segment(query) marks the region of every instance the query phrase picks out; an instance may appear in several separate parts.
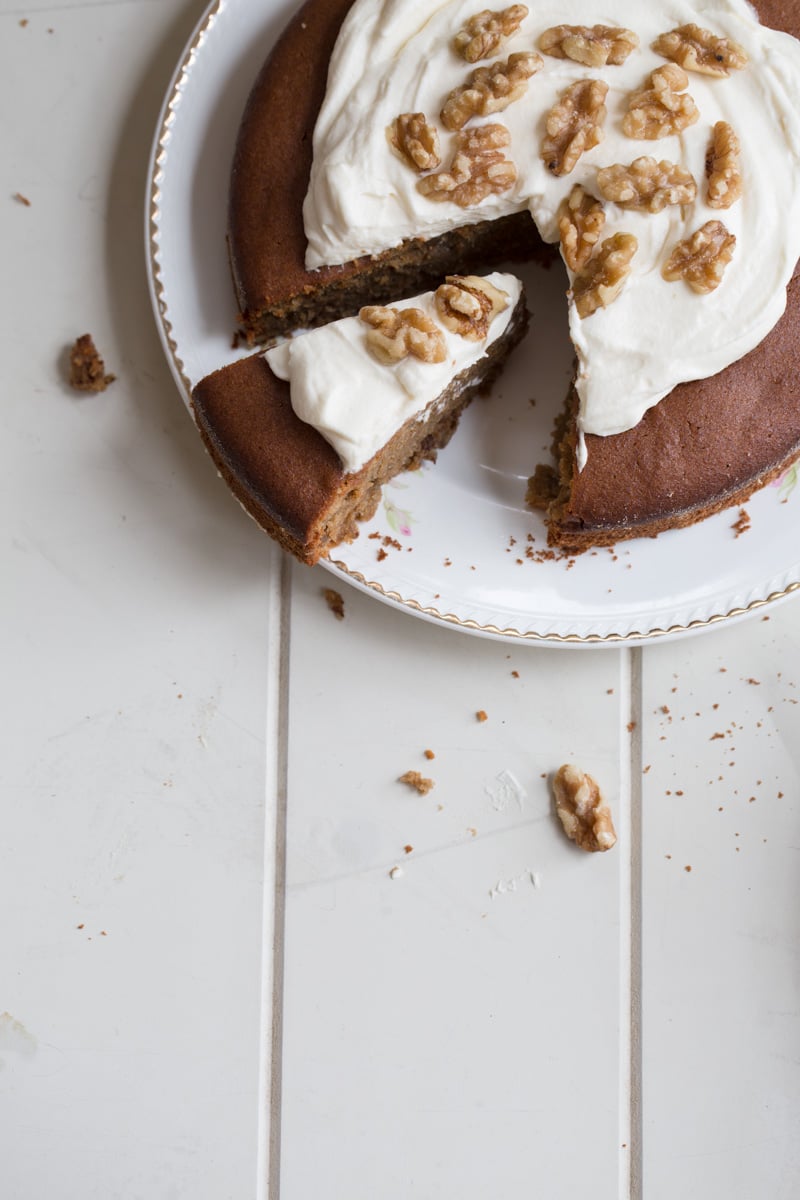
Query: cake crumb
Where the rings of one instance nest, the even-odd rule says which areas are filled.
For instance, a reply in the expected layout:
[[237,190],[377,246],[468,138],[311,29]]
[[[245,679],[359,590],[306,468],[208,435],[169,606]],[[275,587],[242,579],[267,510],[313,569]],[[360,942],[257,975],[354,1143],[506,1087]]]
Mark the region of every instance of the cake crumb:
[[26,207],[30,207],[31,203],[30,199],[20,192],[14,193],[12,198],[18,203]]
[[342,595],[334,589],[328,588],[323,588],[322,593],[327,605],[330,610],[338,620],[344,620],[344,601]]
[[686,873],[691,873],[692,869],[692,865],[685,865],[684,869]]
[[629,733],[634,732],[637,727],[637,721],[631,721],[627,724],[626,728]]
[[19,26],[23,28],[27,26],[29,22],[27,18],[23,18],[19,20]]
[[406,844],[403,848],[406,855],[412,853],[414,848],[411,844]]
[[435,757],[435,752],[431,749],[424,749],[424,757],[429,760],[433,760]]
[[239,349],[241,343],[242,337],[241,333],[238,331],[234,331],[232,335],[231,342],[231,349],[235,351]]
[[409,770],[399,777],[399,782],[406,784],[414,789],[421,795],[427,794],[434,786],[434,780],[422,776],[420,772],[413,770]]
[[404,873],[402,867],[396,865],[391,868],[388,874],[391,879],[394,880],[403,876]]
[[736,539],[751,528],[751,521],[748,512],[743,508],[741,508],[737,519],[731,527],[735,532]]
[[378,549],[376,556],[377,561],[380,562],[384,561],[388,556],[387,551],[382,547]]
[[69,382],[71,387],[77,390],[97,393],[105,390],[117,377],[112,374],[106,374],[103,360],[97,350],[90,334],[84,334],[77,338],[70,351],[70,365]]
[[516,670],[512,670],[511,672],[511,676],[516,679],[520,678],[519,672]]
[[487,713],[483,710],[478,710],[475,715],[479,723],[487,722],[488,718]]

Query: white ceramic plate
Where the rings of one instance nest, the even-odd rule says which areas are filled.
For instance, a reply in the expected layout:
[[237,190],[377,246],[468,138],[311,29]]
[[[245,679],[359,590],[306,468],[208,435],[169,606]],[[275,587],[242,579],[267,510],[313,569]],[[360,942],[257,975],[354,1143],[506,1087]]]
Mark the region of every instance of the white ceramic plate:
[[[546,538],[542,520],[524,507],[525,482],[536,461],[546,461],[553,417],[563,401],[573,356],[566,330],[565,276],[533,268],[522,272],[528,283],[532,329],[488,401],[475,401],[436,466],[402,476],[386,489],[381,509],[352,545],[338,549],[329,569],[336,575],[408,612],[487,636],[564,644],[611,644],[680,635],[743,617],[800,589],[800,540],[797,535],[799,493],[792,504],[797,468],[746,504],[751,527],[738,537],[734,527],[739,514],[732,509],[692,528],[569,559],[544,560]],[[166,98],[153,149],[147,196],[147,257],[154,306],[168,357],[185,400],[198,379],[241,354],[231,350],[234,304],[225,248],[227,182],[235,136],[246,97],[267,51],[297,3],[290,0],[216,0],[208,8],[180,62]]]

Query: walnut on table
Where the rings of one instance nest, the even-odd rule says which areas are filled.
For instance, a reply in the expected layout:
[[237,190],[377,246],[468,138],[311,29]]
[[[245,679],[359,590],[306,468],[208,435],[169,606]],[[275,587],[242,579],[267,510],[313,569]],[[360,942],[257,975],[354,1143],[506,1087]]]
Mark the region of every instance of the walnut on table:
[[538,48],[547,55],[562,59],[566,58],[594,68],[610,65],[622,65],[639,45],[639,38],[633,31],[624,28],[599,25],[590,27],[561,24],[546,30],[539,39]]
[[729,76],[731,70],[740,70],[747,66],[749,60],[744,48],[731,39],[717,36],[713,32],[694,24],[686,24],[662,35],[652,43],[652,49],[661,56],[671,60],[687,70],[720,78]]
[[582,269],[593,255],[605,225],[606,217],[603,205],[580,185],[575,185],[570,194],[562,203],[559,218],[559,228],[562,252],[565,260],[570,269],[576,272]]
[[510,55],[505,63],[499,62],[486,67],[477,67],[468,82],[452,90],[447,97],[440,114],[443,125],[450,131],[460,130],[474,116],[483,116],[504,110],[526,93],[529,79],[543,67],[543,59],[535,52],[521,52]]
[[736,244],[736,239],[719,220],[713,220],[706,223],[690,237],[680,242],[675,248],[662,270],[663,278],[669,282],[684,280],[698,294],[710,294],[721,284],[726,269],[732,259]]
[[672,63],[653,70],[645,87],[631,93],[629,100],[629,109],[623,120],[622,127],[626,136],[636,139],[655,140],[675,135],[696,123],[700,115],[694,100],[686,91],[689,81],[685,72],[679,65]]
[[523,4],[514,4],[503,10],[483,10],[468,20],[466,24],[453,40],[453,46],[456,52],[468,62],[473,63],[492,56],[503,40],[515,33],[530,10]]
[[400,114],[386,132],[390,143],[405,161],[417,171],[422,172],[436,169],[441,163],[441,159],[438,132],[429,122],[423,112]]
[[439,363],[446,359],[446,345],[442,334],[435,324],[420,308],[399,309],[380,306],[366,306],[359,311],[359,318],[371,327],[366,336],[366,344],[372,355],[385,365],[392,365],[411,355],[426,363]]
[[517,180],[517,169],[513,162],[505,158],[504,150],[510,143],[510,133],[504,125],[490,124],[463,131],[457,135],[453,160],[449,170],[425,176],[417,184],[418,190],[430,200],[440,202],[449,200],[464,208],[475,206],[488,196],[508,191]]
[[549,171],[559,177],[568,174],[574,169],[582,155],[596,146],[604,139],[603,127],[607,113],[605,102],[609,88],[605,82],[594,79],[584,79],[576,82],[566,89],[546,117],[546,133],[542,143],[541,157]]
[[717,209],[727,209],[741,198],[743,191],[743,179],[740,166],[740,142],[734,130],[727,122],[719,121],[714,126],[706,160],[707,192],[707,201],[710,207]]
[[603,197],[625,209],[657,213],[671,205],[684,205],[694,202],[697,192],[697,184],[690,172],[678,164],[665,161],[657,162],[654,158],[645,156],[637,159],[628,166],[617,164],[600,169],[597,174],[597,185]]
[[570,764],[560,766],[553,780],[553,788],[556,811],[566,835],[582,849],[591,852],[603,852],[613,848],[617,839],[610,809],[602,797],[598,784],[592,777]]
[[594,314],[598,308],[608,307],[620,294],[631,272],[633,259],[638,249],[638,240],[631,234],[617,233],[603,241],[596,253],[575,276],[570,293],[580,317],[584,319]]
[[509,298],[507,293],[495,287],[487,280],[478,276],[465,276],[456,275],[447,277],[445,282],[435,292],[434,301],[438,316],[447,329],[472,342],[486,339],[492,320],[509,306]]

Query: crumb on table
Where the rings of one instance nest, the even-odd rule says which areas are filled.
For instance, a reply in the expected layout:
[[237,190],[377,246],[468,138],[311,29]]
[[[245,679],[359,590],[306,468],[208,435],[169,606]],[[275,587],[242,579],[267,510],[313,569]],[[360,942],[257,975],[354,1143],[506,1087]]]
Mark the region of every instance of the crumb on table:
[[340,620],[344,619],[344,600],[341,594],[333,588],[323,588],[322,593],[328,607],[335,617]]
[[112,374],[106,374],[104,362],[97,350],[90,334],[85,334],[77,338],[70,350],[70,365],[69,382],[71,387],[77,390],[97,393],[105,390],[117,377]]
[[413,770],[409,770],[399,777],[399,782],[406,784],[416,790],[419,794],[424,795],[428,793],[434,786],[434,780],[422,776],[420,772]]
[[30,199],[20,192],[14,193],[12,198],[17,202],[23,206],[30,207],[31,203]]
[[481,723],[485,722],[489,719],[486,711],[481,709],[476,712],[476,719]]

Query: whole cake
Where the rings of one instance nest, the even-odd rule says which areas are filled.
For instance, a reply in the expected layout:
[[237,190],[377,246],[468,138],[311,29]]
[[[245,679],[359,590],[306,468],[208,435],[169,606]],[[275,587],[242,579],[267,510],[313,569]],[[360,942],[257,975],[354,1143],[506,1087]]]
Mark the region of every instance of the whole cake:
[[[577,362],[573,387],[557,430],[556,469],[529,489],[532,504],[547,503],[550,542],[573,551],[685,525],[746,498],[800,454],[800,299],[795,270],[800,251],[800,14],[785,1],[759,0],[756,13],[745,0],[607,0],[601,10],[590,0],[535,0],[492,11],[458,0],[309,0],[286,29],[255,83],[240,127],[231,182],[229,249],[242,325],[252,342],[327,321],[502,261],[561,254],[567,268],[567,312]],[[257,412],[232,410],[224,420],[207,405],[201,424],[219,466],[228,445],[253,435]],[[250,464],[246,480],[229,463],[224,472],[239,495],[265,489],[280,454],[274,449]]]

